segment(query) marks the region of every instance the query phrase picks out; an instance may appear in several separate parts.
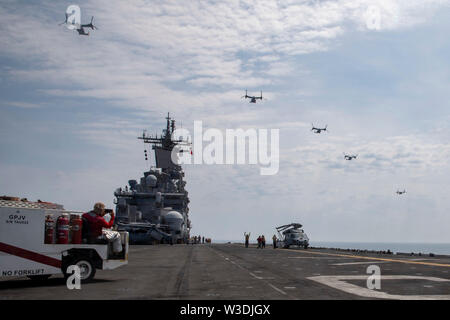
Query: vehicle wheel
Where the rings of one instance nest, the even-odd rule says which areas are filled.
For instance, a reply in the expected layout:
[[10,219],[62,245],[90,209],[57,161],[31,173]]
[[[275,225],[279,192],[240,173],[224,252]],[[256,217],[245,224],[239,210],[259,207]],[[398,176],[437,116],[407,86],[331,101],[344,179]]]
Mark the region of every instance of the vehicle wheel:
[[308,245],[304,245],[304,249],[308,249]]
[[96,270],[93,263],[91,259],[82,257],[81,258],[77,258],[67,265],[64,271],[64,275],[66,278],[70,276],[70,274],[67,274],[67,268],[71,265],[77,265],[80,269],[80,279],[82,283],[86,283],[91,281],[94,277],[96,272]]
[[285,245],[284,248],[289,249],[290,246],[289,245]]
[[51,275],[37,275],[33,276],[26,276],[33,281],[44,281],[48,279]]

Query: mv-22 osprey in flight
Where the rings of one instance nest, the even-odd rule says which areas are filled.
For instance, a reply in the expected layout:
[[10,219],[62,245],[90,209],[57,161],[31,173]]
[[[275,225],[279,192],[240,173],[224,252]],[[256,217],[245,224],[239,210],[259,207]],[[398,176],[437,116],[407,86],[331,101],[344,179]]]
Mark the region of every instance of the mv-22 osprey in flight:
[[80,35],[84,35],[89,36],[89,32],[85,32],[84,28],[98,29],[97,27],[93,25],[93,15],[89,24],[81,24],[81,9],[76,5],[70,5],[66,10],[65,17],[65,21],[59,24],[60,25],[65,24],[68,29],[71,30],[76,30],[79,34]]
[[356,159],[358,155],[359,154],[353,155],[347,155],[344,153],[343,152],[344,156],[344,159],[347,160],[351,161],[352,159]]
[[245,99],[249,98],[250,99],[249,103],[256,103],[257,98],[258,99],[262,100],[263,99],[262,92],[261,90],[261,95],[259,96],[249,96],[247,93],[247,89],[244,97],[243,95],[241,98],[245,98]]
[[315,132],[313,133],[319,134],[323,131],[327,131],[327,126],[326,124],[325,128],[318,128],[314,127],[313,123],[312,125],[312,129],[310,130]]

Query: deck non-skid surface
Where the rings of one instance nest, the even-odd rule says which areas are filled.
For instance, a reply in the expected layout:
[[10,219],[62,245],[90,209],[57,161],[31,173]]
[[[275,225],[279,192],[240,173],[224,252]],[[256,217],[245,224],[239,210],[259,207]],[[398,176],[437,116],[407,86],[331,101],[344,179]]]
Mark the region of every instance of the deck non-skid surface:
[[[413,257],[390,255],[366,254],[354,254],[329,250],[301,249],[246,248],[237,244],[215,244],[211,245],[184,245],[130,246],[129,264],[114,270],[98,270],[94,282],[82,285],[80,290],[68,290],[62,276],[53,276],[45,282],[34,282],[26,278],[3,278],[0,282],[0,299],[185,299],[283,299],[287,300],[296,299],[450,299],[450,258],[434,257]],[[377,290],[368,289],[367,280],[370,275],[366,270],[373,265],[379,266],[381,273],[381,289]]]

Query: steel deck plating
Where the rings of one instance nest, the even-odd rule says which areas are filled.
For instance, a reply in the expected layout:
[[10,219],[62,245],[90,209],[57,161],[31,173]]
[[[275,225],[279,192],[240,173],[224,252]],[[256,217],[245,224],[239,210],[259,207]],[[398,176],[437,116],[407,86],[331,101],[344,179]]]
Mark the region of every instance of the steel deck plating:
[[[284,300],[303,299],[450,299],[450,257],[406,256],[344,252],[324,249],[274,249],[268,246],[264,249],[257,249],[254,245],[247,248],[240,244],[182,245],[134,246],[130,248],[129,264],[117,270],[107,272],[99,270],[94,282],[82,285],[81,290],[68,290],[62,277],[53,277],[45,282],[35,283],[23,277],[0,281],[0,299],[180,299],[234,299],[239,300],[280,299]],[[381,290],[371,290],[367,288],[367,268],[371,265],[378,265],[381,270]]]

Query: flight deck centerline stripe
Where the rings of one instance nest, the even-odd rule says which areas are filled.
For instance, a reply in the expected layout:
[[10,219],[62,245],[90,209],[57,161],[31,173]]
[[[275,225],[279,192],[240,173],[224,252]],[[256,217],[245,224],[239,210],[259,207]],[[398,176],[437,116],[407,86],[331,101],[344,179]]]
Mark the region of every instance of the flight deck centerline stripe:
[[279,292],[284,295],[287,295],[287,293],[280,289],[270,283],[267,284],[275,290]]
[[307,254],[307,253],[323,255],[336,256],[347,257],[361,259],[362,259],[385,261],[402,263],[411,264],[416,264],[434,266],[446,267],[450,267],[450,264],[443,264],[427,262],[414,261],[406,260],[402,260],[383,258],[371,257],[355,255],[336,254],[332,253],[319,252],[310,250],[306,251],[287,249],[282,249],[284,250],[301,253]]
[[[251,272],[250,272],[245,268],[237,263],[234,263],[235,265],[245,271],[249,272],[249,275],[265,283],[278,292],[289,297],[289,295],[284,291],[278,288],[267,281],[266,279],[270,279],[269,278],[265,278],[256,276],[256,275]],[[220,254],[211,248],[208,248],[217,254],[225,258],[225,256],[220,255]],[[227,259],[228,262],[231,262],[232,260]],[[274,279],[275,278],[270,278],[272,279]]]
[[1,242],[0,243],[0,251],[13,255],[40,263],[52,266],[57,268],[61,268],[61,260],[60,260],[30,251]]

